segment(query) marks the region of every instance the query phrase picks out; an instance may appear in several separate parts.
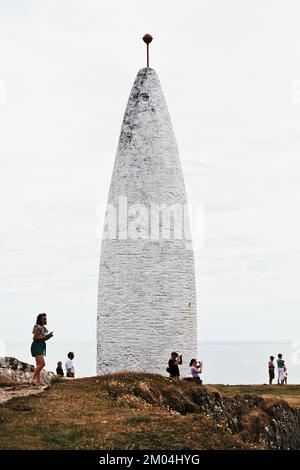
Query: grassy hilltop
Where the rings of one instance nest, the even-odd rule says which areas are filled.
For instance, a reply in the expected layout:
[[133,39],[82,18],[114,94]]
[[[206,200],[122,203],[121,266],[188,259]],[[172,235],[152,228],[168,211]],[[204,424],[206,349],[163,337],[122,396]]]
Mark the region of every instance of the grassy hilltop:
[[[185,381],[174,382],[167,378],[157,375],[137,373],[119,373],[106,376],[80,379],[55,381],[52,386],[40,395],[12,399],[0,406],[0,449],[182,449],[231,449],[296,448],[300,447],[299,423],[300,411],[300,386],[202,386]],[[10,381],[0,380],[0,390],[12,385]],[[280,400],[284,397],[288,402]]]

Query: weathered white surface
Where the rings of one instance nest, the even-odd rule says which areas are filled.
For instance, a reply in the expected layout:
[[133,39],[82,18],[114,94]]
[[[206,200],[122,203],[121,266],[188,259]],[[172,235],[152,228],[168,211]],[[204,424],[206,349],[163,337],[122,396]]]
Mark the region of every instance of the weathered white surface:
[[[98,306],[98,340],[97,369],[100,374],[123,370],[147,371],[166,374],[166,367],[171,351],[177,351],[183,355],[185,366],[181,369],[184,374],[189,373],[188,361],[197,354],[196,301],[193,252],[186,249],[186,240],[116,239],[103,239],[100,264]],[[149,208],[151,204],[186,204],[186,194],[176,141],[165,101],[156,72],[152,69],[145,69],[139,71],[129,98],[123,122],[108,199],[108,203],[118,206],[120,196],[127,196],[128,207],[132,204],[142,204]],[[120,225],[117,229],[121,231],[125,228]]]

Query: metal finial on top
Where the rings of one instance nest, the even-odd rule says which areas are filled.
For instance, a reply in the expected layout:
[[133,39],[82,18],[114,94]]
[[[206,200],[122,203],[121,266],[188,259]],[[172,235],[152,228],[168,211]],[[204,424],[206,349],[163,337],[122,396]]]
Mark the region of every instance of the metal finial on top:
[[153,39],[153,38],[150,34],[146,34],[143,36],[143,40],[147,45],[147,68],[149,68],[149,45]]

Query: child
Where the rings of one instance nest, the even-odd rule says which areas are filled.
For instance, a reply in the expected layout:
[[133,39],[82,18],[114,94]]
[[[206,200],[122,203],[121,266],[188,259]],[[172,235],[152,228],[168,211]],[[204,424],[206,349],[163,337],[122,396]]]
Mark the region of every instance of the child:
[[68,359],[65,364],[66,372],[66,376],[70,378],[74,378],[75,376],[75,370],[73,361],[74,357],[75,357],[73,352],[69,352],[68,355]]
[[283,382],[281,383],[286,384],[287,384],[287,378],[288,374],[287,372],[287,368],[285,364],[285,360],[284,362],[283,373]]
[[63,377],[64,375],[63,369],[62,367],[62,363],[60,360],[57,364],[56,373],[56,375]]

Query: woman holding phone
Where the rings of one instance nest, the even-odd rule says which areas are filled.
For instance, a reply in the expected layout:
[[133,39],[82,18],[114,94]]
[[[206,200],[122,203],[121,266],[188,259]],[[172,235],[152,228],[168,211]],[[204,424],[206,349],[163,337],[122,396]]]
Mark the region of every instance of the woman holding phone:
[[50,339],[53,335],[53,332],[48,333],[48,331],[45,325],[47,325],[47,313],[42,313],[37,316],[36,325],[35,323],[33,330],[33,341],[31,347],[31,353],[33,357],[35,357],[36,362],[36,366],[34,374],[32,378],[32,382],[38,385],[42,385],[41,381],[40,376],[42,370],[45,365],[46,347],[46,341]]

